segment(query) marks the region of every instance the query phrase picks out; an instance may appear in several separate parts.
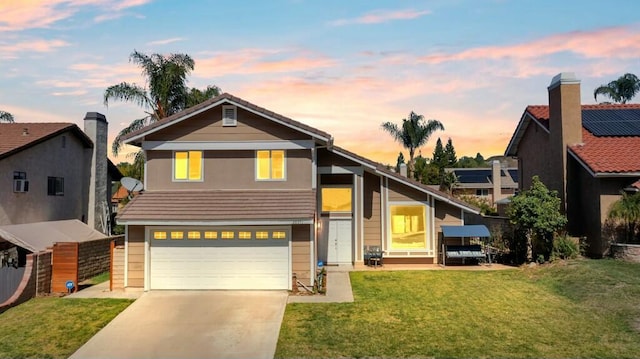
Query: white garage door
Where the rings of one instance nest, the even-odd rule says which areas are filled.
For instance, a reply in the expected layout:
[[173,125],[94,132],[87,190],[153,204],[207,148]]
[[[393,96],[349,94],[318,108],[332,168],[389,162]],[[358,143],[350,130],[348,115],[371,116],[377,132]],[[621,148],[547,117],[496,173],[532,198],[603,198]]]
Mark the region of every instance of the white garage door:
[[155,228],[150,231],[150,289],[290,289],[291,282],[289,248],[290,229],[286,228],[266,227],[262,228],[175,228],[165,229]]

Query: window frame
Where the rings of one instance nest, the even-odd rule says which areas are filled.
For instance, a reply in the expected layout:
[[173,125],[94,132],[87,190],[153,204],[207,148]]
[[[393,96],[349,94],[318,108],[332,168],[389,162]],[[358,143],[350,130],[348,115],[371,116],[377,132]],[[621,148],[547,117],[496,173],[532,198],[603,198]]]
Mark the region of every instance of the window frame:
[[[428,202],[414,201],[389,201],[387,207],[386,225],[387,227],[386,250],[389,252],[426,252],[433,251],[433,246],[431,233],[433,224],[429,220],[429,212],[431,208]],[[393,219],[391,210],[393,206],[419,206],[423,207],[424,213],[424,247],[420,248],[392,248],[393,235],[392,224]]]
[[[255,162],[254,169],[254,175],[255,181],[262,182],[268,182],[287,181],[287,151],[284,149],[265,149],[263,150],[255,150],[254,153]],[[273,179],[272,153],[275,151],[282,151],[283,155],[283,169],[282,167],[283,178]],[[261,152],[269,152],[269,178],[263,179],[258,178],[259,170],[259,162],[258,153]]]
[[[48,176],[47,177],[47,195],[50,196],[64,196],[64,177]],[[53,182],[53,189],[51,186]]]
[[[222,105],[222,126],[225,127],[237,127],[237,106],[233,105]],[[228,110],[233,110],[234,117],[233,118],[229,118],[225,117],[225,112]],[[225,123],[225,119],[229,119],[233,122],[229,122]]]
[[[205,150],[173,150],[172,153],[172,182],[204,182],[204,160]],[[189,158],[191,152],[198,152],[201,154],[200,161],[200,179],[189,179]],[[187,154],[187,179],[176,179],[176,153],[183,153],[186,152]]]

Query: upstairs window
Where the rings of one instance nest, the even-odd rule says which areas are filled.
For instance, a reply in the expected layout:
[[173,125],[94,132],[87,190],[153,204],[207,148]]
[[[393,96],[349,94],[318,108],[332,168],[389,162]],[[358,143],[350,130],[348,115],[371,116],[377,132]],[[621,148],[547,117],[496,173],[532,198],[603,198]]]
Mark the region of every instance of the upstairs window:
[[16,171],[13,172],[14,186],[13,191],[16,192],[28,192],[29,188],[29,182],[27,179],[26,172]]
[[47,195],[52,196],[63,196],[64,194],[64,178],[62,177],[48,177]]
[[256,180],[285,180],[285,150],[260,150],[256,152]]
[[174,181],[202,181],[203,177],[202,168],[203,170],[203,155],[202,151],[174,151]]

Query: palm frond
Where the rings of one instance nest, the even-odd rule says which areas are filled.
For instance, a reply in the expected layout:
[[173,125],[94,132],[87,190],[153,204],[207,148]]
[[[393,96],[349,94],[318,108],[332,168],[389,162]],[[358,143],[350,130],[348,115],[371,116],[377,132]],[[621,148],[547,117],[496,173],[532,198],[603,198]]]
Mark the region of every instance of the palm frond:
[[109,100],[118,100],[126,102],[132,102],[144,108],[153,108],[151,100],[149,98],[145,89],[135,84],[131,84],[124,82],[109,87],[105,90],[103,98],[105,106],[108,106]]
[[148,125],[150,121],[150,116],[132,121],[130,125],[120,131],[114,140],[112,144],[112,152],[114,156],[117,156],[121,149],[123,145],[123,138],[129,134],[138,130]]

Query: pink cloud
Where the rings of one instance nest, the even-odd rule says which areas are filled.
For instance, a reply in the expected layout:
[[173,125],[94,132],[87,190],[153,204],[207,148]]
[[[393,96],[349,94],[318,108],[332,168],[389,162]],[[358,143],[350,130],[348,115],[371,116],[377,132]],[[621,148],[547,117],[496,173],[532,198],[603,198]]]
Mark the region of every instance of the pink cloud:
[[184,41],[186,39],[179,37],[173,37],[175,38],[171,38],[153,41],[147,43],[147,45],[151,46],[160,45],[164,45],[176,42]]
[[41,53],[50,52],[62,47],[69,46],[69,43],[62,40],[52,40],[37,39],[33,40],[29,40],[7,44],[0,43],[0,57],[15,57],[18,53],[31,52],[36,52]]
[[614,27],[589,31],[578,31],[548,36],[535,40],[513,45],[478,47],[455,53],[442,53],[424,56],[420,60],[425,63],[432,64],[437,64],[445,62],[456,61],[516,59],[533,59],[565,52],[573,53],[588,58],[635,58],[640,56],[640,33],[636,27],[623,26],[625,27]]
[[352,24],[375,24],[384,23],[397,20],[412,20],[432,13],[427,10],[421,10],[405,9],[403,10],[375,10],[361,16],[355,18],[341,19],[331,21],[329,24],[333,26],[340,26]]

